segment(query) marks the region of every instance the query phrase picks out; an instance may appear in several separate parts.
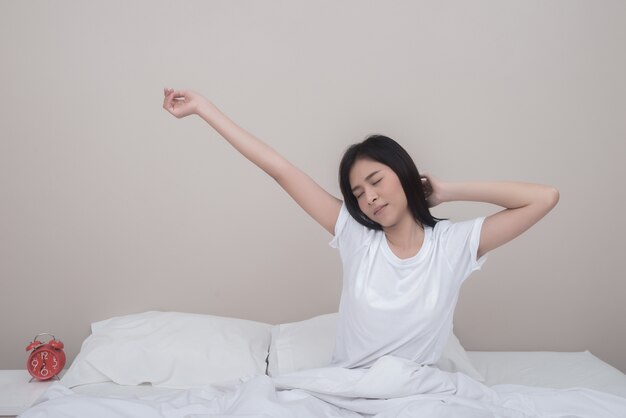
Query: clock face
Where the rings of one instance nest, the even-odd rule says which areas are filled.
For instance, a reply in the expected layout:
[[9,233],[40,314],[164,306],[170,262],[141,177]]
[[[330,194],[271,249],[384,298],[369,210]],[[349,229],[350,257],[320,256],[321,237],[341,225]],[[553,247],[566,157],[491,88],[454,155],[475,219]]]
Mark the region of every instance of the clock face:
[[63,353],[50,348],[41,348],[36,350],[29,356],[27,366],[28,370],[33,377],[42,380],[50,379],[61,371],[64,365],[65,361]]

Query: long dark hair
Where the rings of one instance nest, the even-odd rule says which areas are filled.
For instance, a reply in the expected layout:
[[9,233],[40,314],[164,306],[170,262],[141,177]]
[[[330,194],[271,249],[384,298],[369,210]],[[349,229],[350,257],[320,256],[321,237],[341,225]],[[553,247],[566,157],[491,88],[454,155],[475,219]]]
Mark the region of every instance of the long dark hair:
[[355,163],[360,159],[370,159],[381,163],[391,168],[399,178],[407,200],[408,207],[415,220],[420,224],[433,227],[440,219],[433,217],[429,210],[421,180],[421,177],[415,164],[409,154],[394,140],[386,136],[375,134],[367,137],[364,141],[351,145],[344,154],[339,167],[339,179],[340,187],[347,209],[354,219],[366,227],[377,230],[382,230],[382,226],[368,218],[360,209],[357,200],[352,191],[349,178],[350,172]]

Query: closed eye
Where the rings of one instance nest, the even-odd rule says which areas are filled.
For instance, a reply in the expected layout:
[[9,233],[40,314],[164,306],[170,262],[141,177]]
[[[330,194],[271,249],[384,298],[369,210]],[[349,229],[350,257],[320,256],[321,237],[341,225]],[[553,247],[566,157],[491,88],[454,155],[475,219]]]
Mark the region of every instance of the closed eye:
[[[378,184],[384,177],[382,177],[376,181],[370,184],[374,185]],[[358,200],[362,195],[363,197],[364,192],[362,192],[356,195],[355,196]]]

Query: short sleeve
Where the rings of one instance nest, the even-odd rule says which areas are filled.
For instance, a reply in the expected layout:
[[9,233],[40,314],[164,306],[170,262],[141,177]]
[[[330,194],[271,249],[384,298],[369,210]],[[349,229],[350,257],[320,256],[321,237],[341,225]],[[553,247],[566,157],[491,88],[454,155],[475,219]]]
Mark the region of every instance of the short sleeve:
[[486,254],[477,259],[481,230],[485,217],[478,218],[454,223],[444,221],[442,236],[446,253],[446,257],[451,269],[457,274],[462,283],[473,271],[480,270],[487,258]]
[[342,254],[352,254],[364,245],[370,242],[375,232],[374,231],[359,223],[352,217],[346,207],[345,203],[342,203],[339,215],[335,225],[335,234],[333,238],[329,243],[331,247],[339,249]]
[[340,237],[344,229],[350,215],[344,202],[342,204],[334,229],[334,235],[333,239],[329,243],[329,245],[334,248],[339,248]]

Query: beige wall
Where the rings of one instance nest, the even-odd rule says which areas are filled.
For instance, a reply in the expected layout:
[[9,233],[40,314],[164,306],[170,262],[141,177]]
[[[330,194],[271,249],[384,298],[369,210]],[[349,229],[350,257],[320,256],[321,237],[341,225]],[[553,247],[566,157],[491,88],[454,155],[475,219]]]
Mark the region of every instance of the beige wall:
[[[331,236],[306,216],[273,181],[240,156],[199,119],[177,120],[161,109],[163,86],[193,88],[209,96],[230,117],[273,146],[337,196],[337,164],[346,146],[376,131],[397,139],[412,153],[420,168],[448,180],[522,180],[554,185],[562,192],[559,206],[531,231],[490,255],[487,265],[464,285],[456,316],[456,331],[466,348],[480,350],[587,350],[626,372],[624,220],[626,157],[626,3],[619,1],[400,1],[221,1],[0,2],[0,127],[0,256],[1,302],[0,368],[21,368],[25,359],[24,347],[37,332],[54,332],[66,342],[70,359],[77,353],[92,321],[143,310],[177,310],[247,318],[274,323],[298,320],[337,310],[341,278],[339,257],[327,244]],[[461,219],[496,211],[489,205],[457,203],[435,209],[435,215]]]

